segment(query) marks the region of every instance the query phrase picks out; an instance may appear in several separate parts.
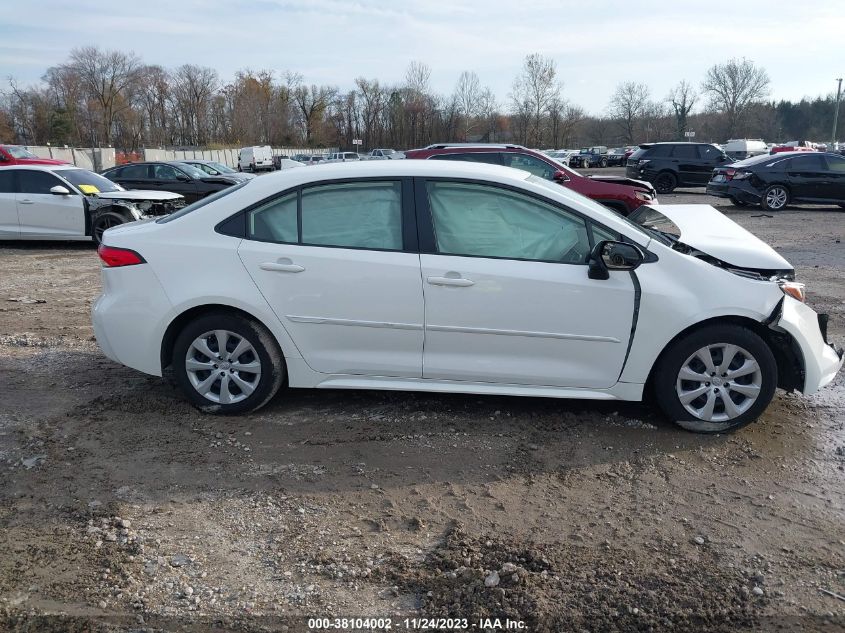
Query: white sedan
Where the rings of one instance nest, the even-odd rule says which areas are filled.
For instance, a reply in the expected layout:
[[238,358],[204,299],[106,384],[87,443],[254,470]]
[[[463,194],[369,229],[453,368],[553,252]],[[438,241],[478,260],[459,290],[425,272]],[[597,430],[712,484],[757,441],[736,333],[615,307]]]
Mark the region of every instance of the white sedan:
[[826,342],[826,321],[803,303],[803,286],[794,283],[792,266],[765,244],[708,205],[644,208],[635,223],[578,194],[522,171],[476,163],[424,161],[371,161],[355,164],[288,170],[228,188],[167,217],[107,230],[100,248],[104,287],[92,310],[96,337],[106,356],[142,372],[160,376],[168,365],[188,399],[204,411],[234,414],[266,405],[285,381],[289,387],[406,390],[639,401],[648,387],[665,413],[686,428],[709,433],[735,429],[759,417],[778,387],[812,393],[830,382],[842,365],[842,355]]

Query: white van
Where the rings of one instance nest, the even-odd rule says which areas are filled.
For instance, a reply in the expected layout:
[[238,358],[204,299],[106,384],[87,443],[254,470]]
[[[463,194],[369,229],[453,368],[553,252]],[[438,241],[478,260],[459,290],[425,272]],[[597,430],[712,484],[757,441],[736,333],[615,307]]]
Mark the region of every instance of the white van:
[[275,169],[273,159],[273,154],[270,145],[264,146],[255,146],[242,148],[239,153],[238,163],[237,167],[239,171],[243,171],[256,172],[262,170],[272,171]]
[[769,147],[762,139],[730,139],[724,144],[723,149],[726,154],[732,158],[739,160],[759,155],[765,154],[769,152]]

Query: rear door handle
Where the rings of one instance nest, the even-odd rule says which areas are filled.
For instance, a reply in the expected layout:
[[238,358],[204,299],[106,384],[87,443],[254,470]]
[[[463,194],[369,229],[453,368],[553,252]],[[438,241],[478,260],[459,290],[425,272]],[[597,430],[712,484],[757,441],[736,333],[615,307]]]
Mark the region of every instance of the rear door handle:
[[36,202],[30,199],[23,199],[18,201],[18,202],[22,204],[33,204]]
[[298,273],[306,270],[303,266],[294,264],[289,258],[281,258],[275,262],[264,262],[259,265],[260,269],[268,271],[283,272]]
[[427,277],[427,282],[432,285],[449,286],[466,287],[474,285],[474,281],[459,277],[455,278],[449,277],[433,277]]

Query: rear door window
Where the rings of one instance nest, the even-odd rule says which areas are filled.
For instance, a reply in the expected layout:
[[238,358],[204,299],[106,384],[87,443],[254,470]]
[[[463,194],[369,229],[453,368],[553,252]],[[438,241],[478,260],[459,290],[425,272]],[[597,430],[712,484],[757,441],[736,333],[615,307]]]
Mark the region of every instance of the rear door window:
[[697,160],[699,157],[698,148],[694,145],[677,145],[673,148],[672,157],[684,160]]
[[127,165],[120,170],[115,176],[121,179],[131,179],[135,180],[140,179],[148,179],[148,165]]
[[545,162],[533,156],[522,154],[506,152],[502,154],[504,166],[507,166],[527,171],[534,175],[547,180],[552,180],[557,169]]
[[791,159],[789,170],[793,171],[810,172],[821,171],[825,171],[825,165],[822,156],[809,154],[808,155],[795,157]]
[[645,150],[647,155],[642,158],[650,158],[669,157],[673,149],[673,145],[669,144],[659,144]]

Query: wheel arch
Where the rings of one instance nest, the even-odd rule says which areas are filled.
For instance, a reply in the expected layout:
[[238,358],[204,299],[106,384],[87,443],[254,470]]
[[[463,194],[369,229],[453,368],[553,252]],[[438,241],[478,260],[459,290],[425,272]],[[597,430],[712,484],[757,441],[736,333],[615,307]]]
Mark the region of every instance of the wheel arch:
[[766,323],[747,317],[735,315],[717,316],[700,321],[689,326],[672,338],[663,348],[655,360],[648,374],[645,391],[653,394],[654,375],[668,350],[679,340],[695,331],[714,325],[734,325],[747,328],[761,337],[771,350],[775,358],[778,372],[777,387],[789,391],[803,389],[805,374],[803,355],[794,339],[789,333],[772,329],[767,325],[780,316],[780,302]]
[[160,353],[160,360],[162,371],[171,365],[171,360],[176,339],[181,331],[191,321],[211,313],[225,313],[242,317],[257,322],[269,331],[282,353],[283,361],[286,355],[284,346],[272,329],[259,318],[246,310],[226,304],[203,304],[188,308],[173,318],[166,328],[162,339]]

